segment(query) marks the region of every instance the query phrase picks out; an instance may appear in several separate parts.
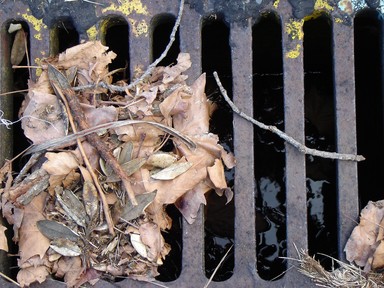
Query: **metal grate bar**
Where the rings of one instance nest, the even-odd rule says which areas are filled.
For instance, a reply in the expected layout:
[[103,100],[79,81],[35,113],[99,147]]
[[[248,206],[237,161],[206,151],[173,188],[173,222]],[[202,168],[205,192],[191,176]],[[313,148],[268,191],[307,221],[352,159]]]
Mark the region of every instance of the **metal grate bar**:
[[[306,187],[305,155],[301,153],[290,145],[286,144],[286,199],[287,251],[287,257],[297,258],[295,246],[301,249],[307,249],[308,245],[307,240],[307,210]],[[303,44],[302,37],[293,37],[287,33],[283,33],[283,56],[284,78],[284,90],[285,132],[299,142],[304,143],[304,81],[303,58],[302,48]],[[292,287],[299,284],[304,286],[308,285],[308,280],[295,272],[290,272],[285,275],[286,285]],[[293,18],[285,6],[283,12],[281,12],[283,29]],[[289,260],[286,265],[288,269],[293,265],[298,265]],[[294,55],[295,50],[300,53]]]
[[[233,122],[234,140],[234,152],[236,156],[238,165],[235,168],[235,187],[234,191],[235,203],[235,256],[234,275],[227,281],[235,286],[237,282],[240,287],[250,287],[255,285],[258,277],[256,269],[256,243],[255,218],[253,214],[255,210],[255,180],[253,176],[254,159],[253,144],[254,139],[253,132],[253,125],[241,118],[234,116]],[[247,27],[240,24],[232,24],[230,28],[230,44],[232,48],[233,99],[236,104],[241,110],[249,115],[253,115],[252,74],[252,26],[249,21]]]
[[[337,135],[337,143],[338,151],[342,153],[357,153],[356,140],[356,120],[355,103],[354,48],[354,37],[353,26],[341,25],[335,22],[333,26],[334,44],[334,67],[336,111]],[[338,208],[339,230],[338,228],[339,245],[338,249],[339,255],[339,259],[343,260],[345,257],[343,250],[346,242],[355,224],[351,219],[357,219],[359,214],[357,174],[357,162],[338,161]]]

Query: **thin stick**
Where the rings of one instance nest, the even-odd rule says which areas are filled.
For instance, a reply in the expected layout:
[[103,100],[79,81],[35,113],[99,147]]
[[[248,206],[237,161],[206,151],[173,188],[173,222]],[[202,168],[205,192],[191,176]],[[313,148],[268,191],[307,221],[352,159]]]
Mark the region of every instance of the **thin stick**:
[[216,267],[214,271],[208,281],[205,285],[204,288],[207,288],[212,281],[213,278],[217,272],[220,267],[222,263],[225,259],[229,253],[233,246],[233,244],[232,244],[225,254],[220,261]]
[[[96,188],[100,197],[102,204],[104,213],[110,234],[114,236],[115,235],[114,228],[113,220],[109,209],[107,200],[102,189],[100,185],[97,177],[93,171],[92,165],[90,163],[88,157],[87,157],[82,144],[79,138],[76,141],[83,159],[90,174]],[[73,131],[76,134],[77,130],[71,111],[69,104],[65,96],[61,92],[61,90],[57,88],[57,91],[66,108],[70,124]]]
[[27,92],[30,90],[28,89],[21,89],[23,90],[19,90],[8,92],[0,93],[0,96],[2,96],[10,94],[14,94],[23,92]]
[[21,285],[11,278],[4,274],[5,273],[0,272],[0,276],[14,284],[19,287],[21,287]]
[[36,69],[43,68],[40,66],[35,66],[31,65],[33,66],[27,65],[22,66],[24,65],[13,65],[12,68],[15,69],[27,68],[29,69],[31,68]]
[[309,148],[294,139],[279,129],[275,126],[265,124],[254,119],[243,112],[231,101],[229,97],[218,76],[217,72],[213,72],[213,74],[221,92],[221,93],[233,111],[241,117],[252,123],[262,129],[271,131],[303,153],[324,158],[335,159],[349,161],[362,161],[366,159],[361,155],[348,154],[344,154],[333,152],[322,151],[315,149]]
[[169,41],[165,49],[161,55],[153,63],[149,65],[146,71],[137,79],[129,85],[122,86],[114,85],[110,85],[104,82],[100,82],[96,84],[92,84],[81,86],[73,87],[72,90],[77,91],[87,89],[91,89],[95,88],[100,87],[115,91],[122,92],[126,91],[127,89],[131,89],[141,82],[152,73],[153,69],[165,58],[175,40],[177,31],[180,24],[183,12],[184,4],[184,0],[180,0],[180,4],[177,18],[174,26],[170,35]]

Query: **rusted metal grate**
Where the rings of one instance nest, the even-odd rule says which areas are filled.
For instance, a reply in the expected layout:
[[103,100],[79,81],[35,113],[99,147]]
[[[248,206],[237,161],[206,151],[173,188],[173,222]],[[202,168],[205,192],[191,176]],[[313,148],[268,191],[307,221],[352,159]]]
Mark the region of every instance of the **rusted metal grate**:
[[[253,63],[254,49],[258,39],[254,39],[254,26],[266,15],[272,13],[277,20],[281,38],[281,54],[276,56],[276,61],[281,61],[281,71],[268,71],[280,75],[282,83],[284,131],[301,143],[305,143],[305,47],[303,29],[304,22],[325,14],[330,24],[331,69],[332,89],[334,101],[335,146],[338,152],[356,154],[357,150],[355,82],[354,17],[362,8],[369,8],[379,17],[377,1],[307,1],[257,1],[200,1],[190,0],[185,6],[179,33],[179,50],[190,53],[193,65],[188,71],[190,81],[196,79],[204,69],[202,35],[204,23],[222,21],[228,29],[229,35],[228,41],[231,65],[229,83],[234,101],[241,110],[249,115],[254,115],[255,105],[255,92],[259,88],[253,82],[255,71]],[[152,47],[154,39],[153,30],[164,18],[176,16],[179,4],[178,0],[160,1],[99,1],[103,6],[94,5],[83,1],[12,1],[5,0],[0,6],[1,45],[0,50],[0,89],[2,93],[14,90],[13,73],[9,60],[12,37],[6,32],[10,23],[22,23],[29,32],[29,55],[33,65],[38,64],[39,60],[73,45],[72,41],[95,39],[108,41],[107,37],[121,37],[123,58],[130,66],[125,75],[132,75],[145,68],[156,53]],[[307,287],[311,285],[308,279],[290,267],[298,263],[288,259],[283,267],[289,271],[275,281],[266,281],[260,277],[257,267],[257,249],[255,215],[257,183],[254,172],[258,164],[254,149],[257,140],[254,125],[234,115],[232,120],[224,120],[225,125],[233,123],[233,140],[230,144],[237,159],[234,178],[235,205],[234,222],[234,262],[233,275],[225,281],[211,283],[210,287]],[[284,162],[285,224],[286,258],[297,258],[295,248],[316,250],[308,239],[308,223],[306,157],[290,145],[286,145]],[[335,165],[335,218],[337,246],[335,250],[339,259],[344,259],[343,248],[359,214],[358,164],[354,162],[337,161]],[[204,287],[208,280],[204,272],[204,219],[202,211],[192,226],[183,221],[182,236],[181,274],[175,281],[163,283],[169,287]],[[12,155],[12,148],[18,145],[17,139],[13,140],[12,131],[0,126],[0,155],[1,163]],[[149,287],[153,285],[128,280],[112,284],[100,280],[95,287]],[[0,110],[5,111],[4,117],[11,120],[14,102],[12,96],[0,96]],[[106,36],[107,29],[123,23],[126,27],[126,33]],[[43,283],[42,287],[58,287],[54,280]],[[4,287],[11,285],[0,278],[0,283]],[[65,28],[64,39],[60,35],[60,28]],[[130,40],[125,43],[123,37]],[[214,66],[212,70],[221,70]]]

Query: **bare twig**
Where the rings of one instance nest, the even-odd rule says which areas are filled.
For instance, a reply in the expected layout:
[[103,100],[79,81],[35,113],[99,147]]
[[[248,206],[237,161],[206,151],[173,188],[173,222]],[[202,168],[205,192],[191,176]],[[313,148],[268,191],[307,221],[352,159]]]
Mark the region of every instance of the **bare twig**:
[[171,33],[169,41],[165,49],[161,55],[153,63],[149,65],[146,71],[138,78],[133,82],[128,85],[121,86],[115,85],[110,85],[104,82],[100,82],[98,83],[81,86],[73,87],[72,90],[76,91],[88,89],[92,89],[100,87],[115,91],[122,92],[126,91],[127,89],[131,89],[141,82],[151,74],[153,70],[166,56],[175,40],[177,31],[180,24],[183,12],[184,4],[184,0],[180,0],[178,15]]
[[322,151],[315,149],[309,148],[294,139],[279,129],[275,126],[265,124],[254,119],[243,112],[231,101],[229,97],[218,76],[217,72],[213,72],[216,81],[223,96],[233,111],[240,116],[250,122],[262,129],[271,131],[303,153],[324,158],[352,161],[362,161],[366,159],[362,155],[346,154],[338,153],[334,152]]

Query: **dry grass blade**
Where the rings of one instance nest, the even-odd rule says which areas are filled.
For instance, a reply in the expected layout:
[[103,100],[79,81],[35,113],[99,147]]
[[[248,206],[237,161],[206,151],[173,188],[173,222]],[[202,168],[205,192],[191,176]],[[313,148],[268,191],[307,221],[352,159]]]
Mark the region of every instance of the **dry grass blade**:
[[20,284],[15,281],[11,278],[1,272],[0,271],[0,276],[7,280],[15,285],[19,287],[21,287]]
[[73,134],[68,135],[62,138],[56,139],[37,145],[31,147],[26,153],[26,155],[33,153],[50,149],[57,147],[62,147],[69,144],[78,139],[87,135],[107,129],[115,128],[124,126],[128,125],[139,124],[148,124],[156,127],[173,136],[178,138],[190,148],[195,150],[196,144],[190,139],[176,130],[168,126],[163,125],[159,123],[149,121],[139,120],[125,120],[123,121],[119,121],[111,122],[95,126],[88,129],[85,129]]
[[344,263],[332,257],[325,255],[330,258],[339,265],[339,268],[329,271],[325,270],[319,262],[313,257],[308,254],[308,252],[302,250],[298,252],[298,259],[290,259],[293,260],[297,260],[299,263],[298,271],[312,280],[317,286],[324,287],[368,287],[383,287],[384,283],[384,274],[371,272],[367,273],[363,272],[360,268],[350,264]]
[[224,255],[216,267],[214,271],[208,281],[204,287],[205,288],[207,288],[212,281],[213,278],[217,272],[223,262],[233,247],[233,243]]

